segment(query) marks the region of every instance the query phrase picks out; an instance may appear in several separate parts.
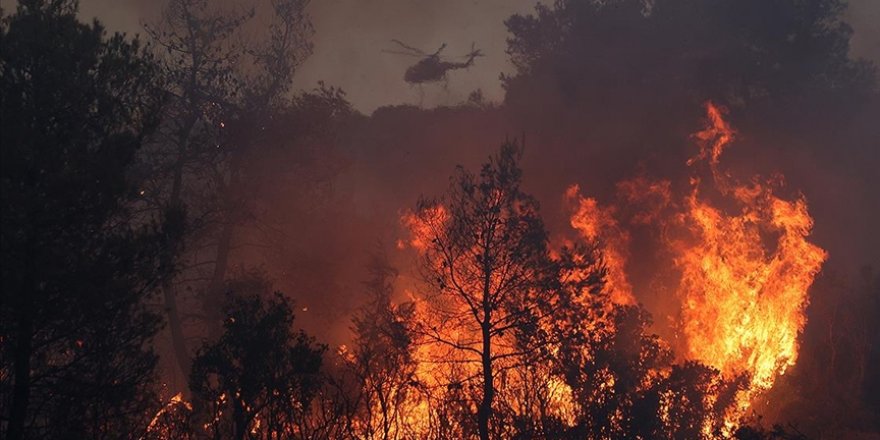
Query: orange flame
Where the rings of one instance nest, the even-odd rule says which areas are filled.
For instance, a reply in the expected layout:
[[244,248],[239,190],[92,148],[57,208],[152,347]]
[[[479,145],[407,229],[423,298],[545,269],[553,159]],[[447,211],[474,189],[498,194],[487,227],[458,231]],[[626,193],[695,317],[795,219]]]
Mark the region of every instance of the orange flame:
[[698,158],[709,158],[716,186],[723,193],[731,192],[733,201],[741,211],[731,216],[701,198],[697,188],[699,180],[692,180],[692,194],[686,199],[684,221],[696,240],[695,244],[675,244],[675,263],[682,273],[678,292],[682,302],[682,328],[687,341],[688,356],[718,369],[727,375],[749,374],[751,385],[741,400],[741,410],[745,410],[756,393],[770,389],[779,375],[797,361],[798,337],[806,322],[805,309],[809,301],[807,292],[828,254],[807,240],[813,225],[804,197],[791,201],[775,196],[767,184],[728,186],[715,169],[723,150],[733,138],[733,133],[716,106],[709,103],[707,109],[710,126],[696,135],[704,147]]
[[[632,226],[658,228],[656,237],[670,267],[675,269],[676,276],[650,284],[674,291],[681,310],[676,327],[683,337],[682,357],[716,368],[727,380],[745,376],[747,388],[736,397],[737,407],[724,417],[729,430],[745,415],[755,397],[771,388],[779,376],[797,361],[800,334],[806,322],[805,309],[809,302],[808,290],[828,254],[807,240],[814,225],[803,196],[787,200],[773,193],[771,181],[755,179],[745,185],[719,170],[722,154],[735,138],[735,132],[724,118],[725,109],[707,102],[707,126],[693,135],[701,149],[686,165],[708,164],[712,179],[701,180],[695,170],[687,194],[674,195],[670,181],[651,181],[641,176],[617,184],[617,204],[600,204],[596,199],[582,196],[578,185],[571,185],[564,194],[571,211],[570,224],[585,240],[600,243],[607,272],[607,289],[612,304],[635,305],[637,296],[628,271],[632,258]],[[466,377],[476,374],[475,365],[456,350],[436,344],[422,344],[416,350],[418,380],[430,388],[440,387],[444,380],[455,375]],[[402,223],[411,235],[397,246],[425,252],[432,238],[449,220],[450,213],[443,205],[437,205],[402,215]],[[564,421],[572,408],[570,388],[557,377],[547,373],[543,380],[555,412]],[[444,332],[444,338],[462,346],[474,346],[473,328],[438,323],[431,331]],[[430,418],[430,402],[415,396],[408,400],[409,414],[416,419]],[[536,386],[512,373],[505,378],[505,389],[510,393]],[[433,319],[421,306],[422,299],[412,297],[418,314],[426,321]],[[719,395],[706,396],[708,404],[723,397]],[[703,192],[721,196],[718,200],[708,198]],[[615,377],[609,377],[608,387],[613,387]],[[657,370],[652,377],[669,373]],[[448,371],[451,364],[462,371]]]
[[607,271],[606,288],[610,292],[612,301],[616,304],[635,304],[632,294],[632,287],[626,275],[625,267],[628,256],[629,234],[619,226],[614,216],[614,208],[601,209],[595,199],[581,197],[579,185],[572,185],[566,191],[565,198],[574,209],[570,222],[572,227],[580,232],[583,237],[590,241],[602,241],[604,260]]
[[[595,199],[581,197],[577,185],[569,188],[565,195],[576,207],[570,223],[587,240],[601,240],[606,258],[609,286],[618,291],[617,298],[633,298],[625,269],[629,258],[629,236],[625,225],[646,224],[660,228],[667,248],[673,254],[673,263],[681,275],[677,286],[672,286],[681,302],[681,316],[678,325],[685,339],[685,357],[716,368],[729,378],[745,374],[749,379],[747,390],[740,396],[737,414],[730,414],[729,426],[748,409],[750,400],[773,385],[776,379],[797,361],[798,337],[806,322],[805,309],[809,301],[807,292],[827,256],[826,252],[807,240],[813,225],[805,199],[786,200],[774,195],[768,183],[739,184],[718,169],[722,153],[734,139],[736,133],[724,119],[725,109],[707,102],[707,127],[693,135],[701,151],[686,163],[690,166],[706,161],[712,173],[711,186],[739,210],[732,214],[702,197],[699,188],[702,181],[696,177],[690,179],[691,191],[679,205],[674,205],[668,182],[652,183],[641,177],[617,185],[620,204],[639,208],[626,224],[617,218],[618,206],[600,208]],[[664,230],[671,225],[684,229],[684,237],[668,238]],[[674,208],[664,216],[660,212],[669,205]]]
[[445,207],[441,204],[437,204],[432,206],[424,208],[419,213],[411,212],[406,212],[401,215],[401,221],[404,227],[410,231],[410,238],[408,242],[402,240],[398,240],[397,245],[398,249],[404,249],[409,246],[419,251],[424,251],[428,246],[432,236],[438,232],[434,228],[444,224],[448,219],[449,215]]
[[711,102],[707,102],[705,106],[709,123],[706,128],[692,135],[700,142],[701,149],[700,153],[695,157],[688,160],[687,164],[692,165],[698,161],[708,159],[711,166],[715,166],[719,164],[721,155],[724,149],[734,138],[735,132],[724,119],[722,114],[726,112],[722,107],[717,106]]

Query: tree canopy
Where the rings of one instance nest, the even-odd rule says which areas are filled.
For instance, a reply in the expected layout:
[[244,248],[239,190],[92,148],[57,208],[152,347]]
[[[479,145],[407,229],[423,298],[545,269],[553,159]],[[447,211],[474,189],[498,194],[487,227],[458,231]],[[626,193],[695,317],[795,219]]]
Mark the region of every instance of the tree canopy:
[[2,174],[0,181],[2,230],[2,299],[0,311],[3,369],[2,376],[4,432],[8,439],[69,437],[116,438],[132,435],[143,428],[147,410],[156,404],[154,394],[156,357],[151,348],[151,339],[161,324],[158,316],[145,308],[145,302],[170,268],[161,264],[162,256],[173,250],[180,222],[180,213],[168,212],[134,223],[127,204],[139,194],[128,178],[129,168],[145,136],[154,126],[157,100],[152,93],[153,67],[136,40],[126,40],[120,34],[108,37],[98,23],[87,25],[76,21],[74,1],[22,1],[13,15],[4,16],[0,33],[0,83]]

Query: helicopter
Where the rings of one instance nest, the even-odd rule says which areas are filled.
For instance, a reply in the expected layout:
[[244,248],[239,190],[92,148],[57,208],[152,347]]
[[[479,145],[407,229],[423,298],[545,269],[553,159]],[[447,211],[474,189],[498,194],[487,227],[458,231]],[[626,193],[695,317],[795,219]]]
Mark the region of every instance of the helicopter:
[[441,58],[440,53],[448,46],[444,43],[434,52],[429,54],[417,48],[408,45],[396,39],[390,40],[401,48],[397,50],[384,50],[383,52],[395,54],[422,58],[407,69],[404,75],[404,81],[413,85],[443,81],[447,80],[447,73],[452,70],[462,69],[467,68],[473,65],[475,59],[484,55],[479,49],[475,49],[474,44],[471,45],[471,51],[467,54],[460,57],[466,59],[466,61],[460,62],[447,61]]

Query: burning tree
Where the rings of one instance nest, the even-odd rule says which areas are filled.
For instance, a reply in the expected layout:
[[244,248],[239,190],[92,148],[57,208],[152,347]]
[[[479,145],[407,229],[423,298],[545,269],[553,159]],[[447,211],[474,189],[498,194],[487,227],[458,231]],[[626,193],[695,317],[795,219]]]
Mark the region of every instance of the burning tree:
[[355,430],[354,435],[359,438],[385,440],[407,438],[415,433],[410,431],[411,412],[420,390],[416,375],[416,364],[413,355],[414,340],[409,328],[414,311],[411,304],[395,305],[392,301],[393,283],[398,271],[390,266],[384,253],[373,255],[368,268],[371,277],[365,284],[370,301],[353,318],[354,339],[352,348],[343,350],[342,355],[355,379],[358,392],[355,399],[358,403],[359,410],[356,416],[361,422],[354,424]]
[[[483,166],[478,176],[460,167],[445,200],[421,200],[417,211],[406,219],[415,234],[411,244],[422,252],[424,257],[424,275],[431,289],[425,302],[425,319],[417,324],[416,332],[431,344],[430,358],[456,364],[455,374],[447,379],[452,390],[479,384],[472,399],[476,409],[477,430],[481,439],[491,438],[494,400],[504,371],[520,367],[538,348],[534,335],[552,315],[561,297],[580,290],[560,282],[560,272],[564,260],[551,257],[548,236],[538,212],[538,202],[520,189],[521,173],[517,163],[522,151],[515,143],[506,143],[500,153]],[[597,283],[596,277],[586,277],[576,284]]]
[[574,306],[552,326],[558,343],[550,346],[556,354],[551,359],[552,370],[560,376],[572,395],[572,420],[556,438],[608,438],[709,439],[721,437],[726,415],[734,404],[735,393],[743,388],[743,378],[725,379],[718,370],[696,362],[675,362],[675,357],[665,341],[650,332],[651,317],[640,305],[609,305],[607,293],[597,295],[606,305],[599,307]]
[[[731,435],[751,407],[751,401],[772,386],[774,379],[795,362],[808,289],[826,254],[806,240],[812,223],[803,200],[786,201],[758,182],[744,186],[718,167],[720,155],[735,136],[719,108],[709,103],[707,128],[695,134],[701,151],[689,164],[705,163],[718,197],[731,197],[745,207],[742,214],[728,214],[700,198],[700,179],[692,178],[693,191],[679,207],[674,200],[668,183],[636,179],[619,185],[623,199],[641,208],[626,210],[632,218],[623,219],[615,209],[599,208],[595,200],[581,198],[574,186],[566,196],[577,205],[571,223],[586,241],[586,246],[558,251],[551,249],[534,200],[521,191],[517,147],[507,144],[476,176],[460,168],[446,199],[421,201],[416,212],[403,217],[413,236],[409,244],[423,254],[423,274],[429,288],[420,306],[415,332],[426,343],[417,350],[418,375],[437,391],[439,429],[454,435],[560,437],[614,438],[635,433],[651,438],[712,438]],[[679,320],[685,345],[678,359],[666,342],[650,332],[651,317],[641,305],[636,305],[626,273],[629,242],[628,229],[637,224],[667,225],[675,234],[656,235],[672,252],[678,292],[683,301]],[[772,231],[780,244],[769,250],[759,238],[761,231]],[[738,239],[734,241],[719,240],[716,228]],[[465,414],[456,424],[456,412]],[[686,214],[669,215],[683,208]]]
[[580,197],[575,186],[567,194],[579,205],[572,217],[572,223],[587,240],[598,234],[607,234],[615,238],[604,242],[604,250],[615,257],[612,266],[619,269],[624,284],[628,285],[625,272],[630,245],[628,231],[641,227],[657,228],[655,247],[671,256],[668,268],[659,267],[657,273],[672,273],[666,279],[659,275],[651,285],[665,288],[677,295],[681,303],[676,324],[684,343],[681,351],[684,359],[697,361],[711,367],[740,390],[733,390],[735,403],[723,416],[727,433],[750,411],[755,398],[768,390],[797,361],[800,335],[806,322],[805,308],[809,302],[808,291],[828,254],[809,240],[813,222],[803,195],[790,201],[778,195],[780,185],[756,175],[748,184],[742,183],[720,165],[722,155],[737,135],[724,117],[726,110],[710,102],[706,106],[706,127],[693,135],[701,150],[686,163],[696,170],[689,181],[691,192],[677,200],[669,181],[651,181],[642,177],[618,184],[618,204],[598,209],[595,200]]

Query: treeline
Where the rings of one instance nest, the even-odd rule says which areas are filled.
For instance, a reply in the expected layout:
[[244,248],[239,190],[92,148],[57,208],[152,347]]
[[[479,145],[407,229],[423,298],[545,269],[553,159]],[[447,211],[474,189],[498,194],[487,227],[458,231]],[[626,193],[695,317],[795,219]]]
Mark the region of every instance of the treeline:
[[[477,172],[456,172],[446,197],[421,201],[409,217],[420,237],[414,236],[425,287],[421,300],[401,301],[392,287],[397,270],[377,251],[363,289],[367,299],[352,319],[352,344],[333,350],[296,328],[294,303],[276,290],[260,270],[235,266],[258,249],[280,252],[272,246],[285,226],[314,214],[345,162],[334,146],[366,124],[334,87],[296,94],[291,85],[297,68],[312,50],[305,0],[274,0],[266,10],[218,9],[206,0],[172,0],[159,23],[148,25],[146,40],[107,35],[100,24],[77,21],[75,0],[23,0],[0,24],[0,118],[2,158],[2,300],[0,304],[0,430],[5,438],[310,438],[710,438],[732,434],[741,438],[798,438],[796,428],[739,428],[723,424],[744,378],[724,378],[706,365],[676,362],[668,346],[649,330],[650,316],[639,306],[609,306],[601,254],[591,242],[568,249],[552,249],[535,199],[520,189],[519,145],[508,144]],[[615,136],[625,106],[614,104],[601,114],[583,104],[616,90],[619,96],[653,96],[665,106],[719,95],[773,114],[772,105],[808,95],[838,105],[872,87],[869,67],[845,57],[846,30],[820,28],[820,22],[839,13],[840,2],[815,1],[790,25],[818,38],[795,49],[825,48],[807,74],[797,66],[720,74],[698,91],[676,72],[631,66],[627,89],[619,85],[611,54],[577,42],[609,43],[579,35],[608,18],[631,24],[646,14],[641,1],[623,1],[609,9],[563,1],[509,21],[517,76],[507,78],[509,115],[541,125],[549,122],[528,109],[548,108],[591,117],[599,140]],[[870,275],[858,294],[860,322],[826,314],[807,330],[829,335],[807,349],[829,356],[829,370],[805,371],[834,383],[804,391],[819,400],[828,388],[862,394],[834,396],[858,409],[840,417],[865,430],[876,408],[876,382],[868,372],[878,363],[870,311],[876,310],[876,275]],[[578,51],[604,53],[599,69],[567,64]],[[726,65],[744,66],[769,52],[738,52]],[[652,26],[648,30],[695,43],[710,41],[667,31],[676,26]],[[663,19],[683,12],[657,0],[654,13]],[[666,97],[646,92],[677,78]],[[296,207],[289,213],[270,209],[281,197]],[[271,24],[265,33],[248,32],[257,18]],[[683,120],[673,112],[647,130]],[[472,102],[463,113],[497,112]],[[782,2],[778,12],[784,17],[797,2]],[[696,56],[715,50],[697,47],[685,53]],[[744,32],[774,41],[790,37]],[[697,8],[715,20],[728,15]],[[632,79],[645,71],[654,72],[648,81]],[[838,333],[839,321],[858,330]],[[557,106],[560,95],[577,106]],[[747,6],[733,15],[747,21]],[[159,352],[172,368],[161,370]]]
[[[178,365],[179,377],[190,377],[193,352],[206,340],[217,341],[223,327],[222,299],[231,268],[232,237],[242,225],[258,223],[259,188],[278,184],[292,169],[309,167],[313,189],[333,173],[315,163],[322,140],[337,119],[352,112],[339,91],[325,87],[312,93],[291,94],[291,79],[297,66],[311,51],[304,1],[274,1],[269,5],[270,25],[264,36],[253,40],[244,39],[245,24],[256,17],[257,10],[217,10],[208,1],[170,1],[161,21],[148,27],[146,40],[107,34],[99,22],[85,23],[78,21],[76,0],[23,0],[9,16],[4,11],[0,33],[2,104],[2,350],[0,430],[5,438],[140,438],[168,397],[166,383],[175,376],[174,371],[160,373],[158,352]],[[156,336],[167,325],[172,343],[167,351]],[[282,149],[286,161],[276,161]]]
[[693,362],[677,363],[667,345],[649,331],[650,317],[641,307],[614,305],[605,286],[605,269],[595,244],[552,250],[534,198],[520,190],[517,144],[506,144],[477,174],[460,169],[444,198],[420,201],[408,221],[413,227],[412,245],[422,251],[423,299],[394,301],[396,271],[378,251],[370,264],[371,277],[363,286],[369,300],[353,317],[353,344],[332,352],[304,333],[293,330],[294,305],[256,272],[228,282],[221,336],[199,348],[188,380],[193,393],[191,402],[172,401],[156,414],[147,431],[148,438],[365,438],[388,439],[423,438],[802,438],[778,426],[771,431],[726,424],[735,409],[737,393],[745,387],[746,377],[726,379],[715,369]]

